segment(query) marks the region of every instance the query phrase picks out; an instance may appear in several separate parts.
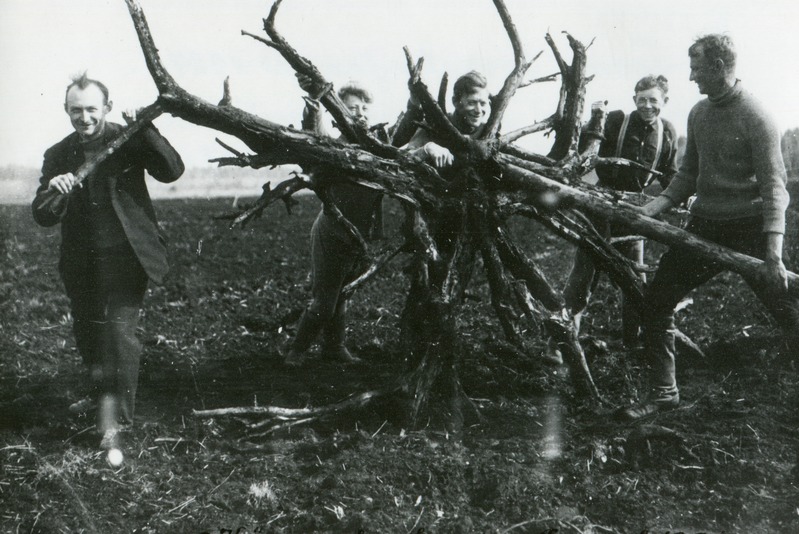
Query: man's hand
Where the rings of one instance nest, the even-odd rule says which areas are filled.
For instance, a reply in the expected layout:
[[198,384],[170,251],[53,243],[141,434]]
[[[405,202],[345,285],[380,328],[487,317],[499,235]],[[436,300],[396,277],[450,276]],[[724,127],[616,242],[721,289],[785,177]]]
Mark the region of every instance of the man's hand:
[[76,184],[77,180],[73,173],[68,173],[60,175],[54,177],[49,181],[48,190],[55,190],[62,194],[68,194]]
[[604,112],[606,111],[607,101],[596,101],[592,103],[591,107],[591,111],[592,113],[602,111],[600,112]]
[[662,196],[658,196],[643,206],[636,208],[640,213],[648,217],[656,217],[662,213],[672,208],[675,204],[668,197]]
[[758,267],[758,275],[761,281],[766,287],[770,294],[778,295],[788,290],[788,282],[787,271],[782,260],[783,234],[769,231],[766,235],[766,256],[763,264]]
[[301,88],[309,94],[313,94],[315,87],[310,76],[300,73],[295,73],[295,75]]
[[428,160],[436,167],[441,168],[451,166],[454,160],[453,154],[447,149],[433,142],[429,142],[424,145],[423,150]]
[[758,267],[759,275],[761,281],[767,288],[769,294],[778,295],[788,290],[788,282],[787,271],[781,259],[771,260],[767,260]]
[[122,116],[128,126],[134,123],[138,120],[138,116],[143,108],[130,108],[126,109],[122,112]]

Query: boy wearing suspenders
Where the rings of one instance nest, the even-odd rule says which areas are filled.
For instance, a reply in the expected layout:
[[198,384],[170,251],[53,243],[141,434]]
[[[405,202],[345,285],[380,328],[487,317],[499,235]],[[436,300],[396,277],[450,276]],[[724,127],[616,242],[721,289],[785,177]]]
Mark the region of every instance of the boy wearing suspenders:
[[[637,109],[628,114],[620,110],[609,112],[604,131],[605,138],[600,147],[599,157],[619,157],[634,161],[664,174],[659,179],[662,187],[666,187],[670,178],[676,171],[677,134],[673,125],[660,117],[661,108],[668,102],[668,82],[665,77],[649,75],[638,81],[635,87],[634,101]],[[575,254],[574,263],[563,293],[566,305],[574,315],[576,328],[579,330],[582,313],[587,306],[597,273],[590,255],[578,248]],[[653,173],[638,169],[614,167],[605,167],[596,169],[600,185],[619,191],[642,191],[651,185],[655,177]],[[627,348],[636,347],[639,343],[640,320],[636,312],[622,301],[622,341]],[[643,263],[643,240],[617,244],[622,254],[639,264]],[[616,228],[602,220],[594,220],[594,224],[599,232],[606,237],[625,235]],[[546,358],[558,362],[559,351],[549,342]],[[604,107],[604,102],[596,102],[593,107]]]

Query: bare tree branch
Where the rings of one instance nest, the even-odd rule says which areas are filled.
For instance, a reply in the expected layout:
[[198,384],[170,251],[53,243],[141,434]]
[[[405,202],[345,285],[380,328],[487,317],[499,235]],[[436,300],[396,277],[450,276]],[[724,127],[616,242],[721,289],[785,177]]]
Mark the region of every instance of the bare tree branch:
[[553,115],[541,121],[525,127],[523,127],[500,136],[500,144],[507,144],[512,143],[521,138],[528,135],[550,129],[555,125],[556,117]]
[[560,73],[554,73],[549,75],[529,80],[523,82],[519,85],[519,89],[527,87],[535,84],[556,81]]
[[522,82],[525,75],[532,63],[526,61],[520,37],[510,14],[503,0],[493,0],[512,45],[514,55],[515,67],[506,79],[501,90],[492,101],[491,112],[485,126],[483,138],[488,139],[495,138],[499,130],[502,119],[511,99]]
[[555,141],[549,155],[552,158],[560,160],[576,152],[579,138],[581,124],[586,82],[585,74],[586,58],[584,46],[570,35],[564,31],[573,53],[572,64],[567,64],[560,53],[558,48],[550,34],[546,34],[545,38],[551,49],[559,66],[562,81],[561,96],[556,114]]
[[251,220],[260,216],[266,207],[278,200],[282,200],[288,204],[292,195],[301,190],[306,189],[312,189],[312,185],[309,179],[301,175],[296,175],[295,177],[282,182],[273,190],[268,182],[263,187],[263,194],[252,204],[241,211],[216,217],[218,220],[232,220],[231,228],[238,226],[244,227]]
[[232,97],[230,87],[230,78],[228,75],[223,82],[223,94],[222,98],[218,104],[220,106],[226,106],[232,104]]
[[623,158],[609,157],[605,157],[603,158],[597,158],[596,163],[597,166],[611,166],[628,168],[632,169],[641,170],[652,173],[653,176],[663,176],[662,172],[655,170],[650,167],[634,161]]
[[444,72],[439,86],[438,99],[438,104],[442,111],[446,114],[447,112],[447,106],[446,97],[448,86],[448,73]]
[[354,280],[348,283],[341,291],[341,298],[348,299],[360,288],[370,280],[394,258],[400,253],[408,248],[407,242],[403,239],[401,244],[398,245],[394,244],[384,247],[382,251],[378,253],[370,265]]
[[[736,252],[715,243],[705,240],[670,224],[644,216],[632,206],[611,202],[555,181],[536,173],[510,165],[504,165],[503,170],[503,183],[512,187],[520,187],[528,192],[527,200],[539,203],[541,195],[554,195],[563,199],[568,205],[582,209],[592,215],[622,226],[631,231],[662,243],[689,251],[703,259],[716,262],[724,268],[730,270],[750,279],[757,279],[759,266],[764,262],[758,259]],[[788,275],[791,295],[799,295],[799,276],[789,271]]]
[[[455,153],[455,164],[442,176],[434,169],[410,154],[372,138],[365,126],[353,120],[318,69],[289,45],[274,26],[281,0],[275,2],[264,25],[268,40],[247,34],[279,52],[297,73],[312,78],[311,103],[317,101],[330,110],[350,144],[275,124],[232,106],[228,82],[220,105],[212,105],[181,89],[164,69],[137,0],[126,0],[151,74],[159,90],[159,102],[168,113],[239,138],[254,154],[245,154],[219,141],[234,157],[216,158],[217,164],[259,167],[289,163],[298,164],[308,171],[325,170],[312,180],[298,175],[275,186],[266,185],[260,199],[243,211],[228,217],[243,225],[280,198],[290,207],[293,193],[305,188],[313,190],[367,253],[365,241],[326,194],[327,185],[344,182],[374,189],[400,200],[408,215],[402,230],[406,242],[384,247],[361,276],[344,289],[348,296],[403,250],[412,254],[407,271],[409,280],[408,297],[400,319],[401,339],[408,364],[405,374],[383,391],[407,394],[414,418],[437,390],[445,395],[455,428],[461,417],[461,405],[470,406],[458,378],[458,362],[462,358],[457,319],[462,298],[480,254],[487,272],[494,310],[513,346],[524,348],[523,321],[543,324],[565,356],[577,388],[592,400],[601,400],[568,311],[536,265],[517,248],[506,231],[504,218],[511,214],[531,215],[566,239],[586,248],[625,291],[640,298],[640,281],[634,267],[603,239],[581,212],[625,226],[630,232],[695,251],[702,258],[720,259],[725,267],[753,276],[760,262],[707,244],[672,227],[644,217],[621,201],[622,193],[592,192],[591,186],[569,187],[598,164],[619,163],[598,157],[605,114],[594,114],[586,127],[581,124],[587,78],[585,46],[567,34],[573,63],[567,64],[551,36],[546,37],[560,71],[561,85],[557,108],[551,117],[498,138],[499,125],[511,98],[521,85],[529,63],[525,60],[520,38],[503,0],[493,0],[513,47],[515,66],[496,98],[482,139],[473,139],[457,131],[446,111],[447,76],[443,76],[436,100],[421,79],[423,59],[415,61],[405,47],[410,93],[425,113],[425,125],[435,140]],[[532,153],[512,143],[525,134],[552,129],[556,135],[549,156]],[[323,407],[310,412],[272,408],[263,413],[271,417],[311,418],[339,408]],[[346,402],[355,407],[375,396],[373,391]],[[793,295],[799,292],[796,275],[790,274]],[[577,150],[582,133],[584,150]]]
[[364,256],[368,256],[368,246],[361,233],[355,225],[341,212],[327,187],[318,187],[315,191],[324,204],[326,213],[332,217],[357,243],[360,254]]
[[[373,153],[382,157],[393,158],[397,156],[398,148],[382,142],[370,135],[365,127],[353,118],[349,111],[335,92],[327,90],[323,93],[319,99],[332,116],[346,138],[353,142],[357,142]],[[271,47],[278,51],[297,73],[308,76],[317,87],[326,87],[329,83],[311,61],[300,55],[276,29],[275,20],[282,0],[275,0],[268,16],[264,21],[264,30],[271,39]]]
[[219,167],[226,166],[234,166],[260,168],[258,160],[255,156],[241,152],[229,145],[228,145],[218,138],[214,138],[216,142],[225,149],[234,154],[235,158],[225,157],[214,158],[207,160],[211,163],[217,163]]
[[81,188],[85,179],[95,171],[100,164],[117,151],[135,135],[163,113],[163,106],[157,101],[138,112],[138,120],[125,128],[122,132],[86,161],[74,173],[76,182],[71,191],[65,195],[54,189],[47,191],[41,198],[40,208],[51,206],[52,213],[59,213],[62,209],[63,204],[72,192]]
[[[469,138],[460,133],[450,120],[446,113],[432,96],[427,87],[421,79],[421,67],[423,59],[420,58],[419,62],[409,70],[410,79],[409,84],[411,91],[424,110],[426,122],[441,140],[441,144],[457,152],[468,152],[471,144]],[[408,65],[413,65],[413,63],[409,49],[404,47]]]
[[368,391],[354,396],[337,403],[318,407],[300,408],[289,408],[270,406],[259,406],[243,407],[221,408],[205,410],[193,410],[192,415],[201,418],[224,416],[253,415],[259,415],[277,418],[281,420],[292,420],[310,417],[321,417],[341,412],[346,410],[364,406],[374,399],[391,393],[400,388],[402,384],[393,384],[385,388]]

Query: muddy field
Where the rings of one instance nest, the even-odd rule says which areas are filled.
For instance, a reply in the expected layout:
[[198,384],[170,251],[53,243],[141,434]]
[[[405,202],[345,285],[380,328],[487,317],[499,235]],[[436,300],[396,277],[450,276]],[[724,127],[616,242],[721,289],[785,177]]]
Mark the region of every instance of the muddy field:
[[[397,325],[406,285],[401,257],[352,300],[348,344],[365,364],[345,367],[319,359],[300,371],[281,368],[278,349],[294,329],[280,320],[307,298],[308,230],[318,208],[315,197],[303,197],[293,216],[276,207],[247,230],[231,230],[210,216],[230,210],[231,200],[158,201],[156,208],[169,239],[172,271],[164,286],[150,288],[142,322],[143,358],[136,426],[124,436],[126,462],[117,470],[108,466],[98,450],[91,417],[71,415],[66,407],[83,394],[84,376],[72,339],[67,303],[56,271],[58,230],[36,228],[26,206],[0,206],[0,533],[317,533],[534,533],[799,532],[799,474],[795,468],[799,446],[799,372],[796,362],[781,351],[778,331],[738,277],[724,274],[697,292],[679,316],[680,327],[706,350],[707,360],[683,358],[678,363],[684,401],[681,408],[640,425],[618,425],[608,415],[613,408],[631,402],[642,389],[642,356],[622,350],[619,340],[618,292],[603,280],[584,320],[584,345],[607,405],[596,411],[575,398],[563,370],[541,365],[535,355],[525,361],[503,354],[492,342],[499,334],[481,276],[475,279],[460,321],[466,351],[462,368],[463,387],[481,409],[482,419],[470,422],[460,439],[448,434],[434,417],[423,428],[411,428],[391,399],[331,417],[290,426],[249,428],[241,418],[199,419],[192,410],[257,404],[290,407],[318,406],[385,385],[403,369],[403,355],[397,352]],[[560,286],[568,271],[572,249],[534,224],[519,220],[513,234]],[[796,250],[797,215],[791,212],[789,246]],[[788,265],[797,271],[796,251]],[[649,248],[653,258],[663,249]]]

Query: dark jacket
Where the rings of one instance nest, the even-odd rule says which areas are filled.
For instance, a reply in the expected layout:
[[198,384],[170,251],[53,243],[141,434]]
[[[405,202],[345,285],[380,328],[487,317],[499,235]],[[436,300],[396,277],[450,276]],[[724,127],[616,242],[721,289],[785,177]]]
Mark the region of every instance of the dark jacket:
[[[97,252],[97,244],[93,243],[91,213],[89,209],[87,188],[101,180],[106,180],[113,209],[121,224],[128,242],[148,276],[154,283],[161,283],[168,270],[165,242],[160,234],[155,214],[144,177],[145,170],[158,181],[169,183],[178,179],[184,171],[184,165],[179,155],[154,126],[147,126],[101,164],[84,182],[85,186],[72,192],[62,210],[56,213],[41,205],[50,180],[58,175],[77,171],[85,159],[78,134],[74,132],[45,152],[40,185],[32,205],[34,219],[42,226],[52,226],[61,222],[62,239],[59,269],[63,275],[67,272],[75,272],[74,266],[83,264],[90,255]],[[107,123],[102,138],[103,145],[116,137],[123,127],[113,123]]]
[[[657,138],[654,127],[644,121],[637,110],[631,112],[628,126],[622,144],[621,157],[650,167],[655,157]],[[603,166],[597,168],[597,174],[601,185],[617,190],[626,191],[640,191],[649,173],[643,170]],[[664,189],[676,172],[677,135],[674,126],[667,120],[661,119],[663,123],[663,140],[660,157],[655,169],[664,175],[658,179]],[[625,116],[624,112],[618,110],[608,113],[604,131],[604,137],[599,150],[599,157],[615,157],[621,128]]]
[[[340,212],[353,224],[367,241],[383,238],[383,211],[382,206],[383,194],[379,191],[337,179],[328,187],[328,191]],[[389,128],[385,123],[370,127],[370,134],[381,142],[399,146],[406,143],[416,129],[415,123],[423,117],[421,110],[409,104],[407,110],[399,116],[396,123]],[[330,136],[323,123],[321,110],[315,107],[306,106],[303,112],[302,124],[303,130],[310,131],[322,136]],[[320,166],[309,171],[315,179],[323,183],[332,178],[341,178],[338,172]],[[337,139],[346,143],[346,138],[342,135]]]

